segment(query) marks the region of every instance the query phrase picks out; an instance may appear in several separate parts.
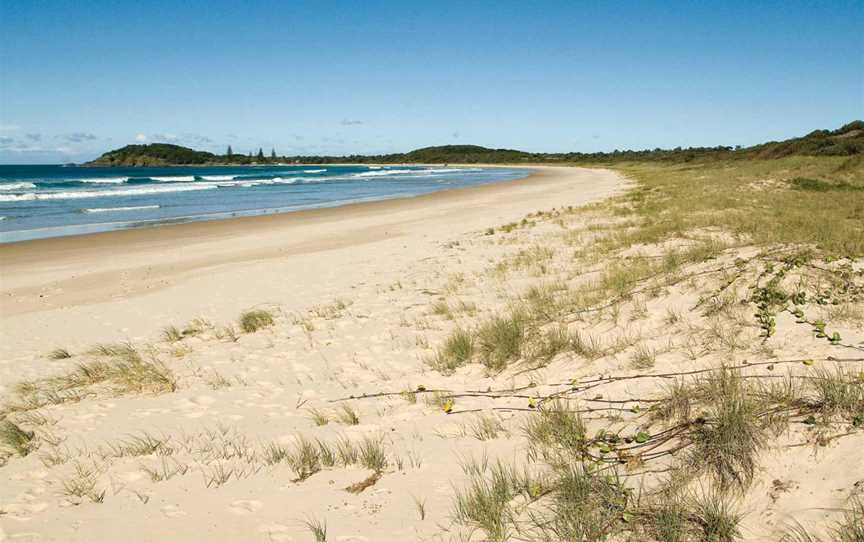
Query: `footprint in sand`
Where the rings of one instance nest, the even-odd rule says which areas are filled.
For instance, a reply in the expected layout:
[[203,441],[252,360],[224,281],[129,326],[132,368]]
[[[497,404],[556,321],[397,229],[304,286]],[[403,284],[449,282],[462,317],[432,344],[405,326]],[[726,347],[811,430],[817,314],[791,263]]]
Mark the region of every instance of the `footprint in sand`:
[[263,503],[261,501],[253,500],[239,500],[231,503],[229,509],[233,512],[241,515],[245,515],[257,512],[263,507]]
[[272,523],[270,524],[266,524],[259,527],[258,532],[263,534],[266,540],[276,542],[288,542],[294,539],[288,534],[289,530],[289,527],[285,525],[277,523]]
[[185,516],[188,514],[181,510],[178,505],[163,505],[160,510],[166,517],[173,518]]

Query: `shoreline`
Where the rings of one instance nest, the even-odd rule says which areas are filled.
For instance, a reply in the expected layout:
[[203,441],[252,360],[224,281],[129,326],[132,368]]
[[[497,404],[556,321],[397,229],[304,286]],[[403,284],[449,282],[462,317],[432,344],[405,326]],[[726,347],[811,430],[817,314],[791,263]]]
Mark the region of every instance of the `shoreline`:
[[[431,192],[411,195],[400,195],[367,201],[353,201],[317,207],[283,211],[277,209],[272,211],[265,209],[256,214],[211,218],[181,217],[165,219],[154,219],[153,224],[143,227],[132,227],[106,231],[91,232],[6,242],[0,242],[0,256],[4,256],[4,248],[31,243],[37,244],[58,239],[68,240],[84,237],[118,234],[123,232],[138,231],[165,228],[176,228],[201,223],[218,223],[234,221],[255,221],[255,219],[281,217],[287,215],[304,214],[298,218],[321,219],[316,215],[343,210],[347,212],[362,211],[364,206],[373,207],[377,204],[388,204],[395,201],[406,200],[415,200],[419,204],[434,201],[438,195],[451,192],[470,195],[472,190],[482,191],[493,186],[529,181],[543,171],[534,165],[525,177],[511,180],[494,181],[475,186],[447,188]],[[244,211],[232,211],[218,214],[239,213]],[[476,167],[496,167],[484,165]],[[215,215],[196,215],[200,216],[217,216]]]
[[[219,319],[260,303],[282,303],[295,297],[298,285],[320,295],[339,284],[346,285],[362,278],[349,271],[336,278],[342,267],[363,264],[373,268],[389,255],[394,263],[412,261],[434,249],[437,244],[465,233],[517,220],[539,209],[582,204],[610,195],[624,185],[619,175],[607,170],[547,167],[535,169],[525,178],[406,197],[285,213],[183,223],[0,244],[0,295],[4,301],[0,313],[0,354],[47,341],[82,343],[95,340],[119,340],[156,332],[168,321],[187,320],[202,314]],[[314,274],[334,277],[327,284],[315,279]],[[258,288],[249,288],[244,278],[255,277]],[[73,318],[79,325],[64,325]]]
[[[129,230],[144,229],[190,223],[228,220],[261,216],[278,215],[324,209],[336,209],[358,204],[413,198],[454,190],[461,190],[472,186],[464,187],[435,189],[430,192],[403,195],[399,194],[379,197],[375,196],[361,199],[327,202],[301,208],[280,207],[257,209],[243,209],[195,215],[148,219],[133,221],[104,222],[88,224],[76,224],[64,226],[53,226],[23,230],[13,230],[0,232],[0,247],[14,244],[58,238],[66,238]],[[523,180],[533,175],[541,166],[516,168],[508,165],[498,165],[476,164],[470,166],[489,169],[521,169],[526,172],[524,177],[514,180]],[[15,237],[44,231],[57,231],[55,235],[40,236],[15,239]],[[476,185],[477,187],[506,182],[511,180],[495,180]],[[437,164],[407,164],[420,167],[433,167]],[[313,164],[283,164],[289,166],[307,167]],[[167,166],[168,167],[206,167],[194,165]],[[356,165],[354,164],[317,164],[321,166],[342,165]],[[467,164],[448,164],[455,167],[467,167]],[[379,164],[356,164],[375,166]],[[396,167],[404,164],[389,164]],[[62,233],[71,229],[71,233]],[[12,240],[3,240],[7,236]]]

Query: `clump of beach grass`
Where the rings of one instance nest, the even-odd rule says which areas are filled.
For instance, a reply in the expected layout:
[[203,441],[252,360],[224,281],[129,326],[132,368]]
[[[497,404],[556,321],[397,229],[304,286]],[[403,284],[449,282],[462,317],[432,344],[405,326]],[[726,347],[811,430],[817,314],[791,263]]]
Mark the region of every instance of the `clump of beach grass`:
[[358,425],[360,421],[359,417],[356,411],[351,405],[347,403],[343,403],[340,408],[337,414],[337,420],[346,425]]
[[77,504],[83,501],[85,498],[94,503],[102,503],[106,494],[105,490],[99,491],[95,488],[98,482],[99,472],[95,467],[88,467],[81,463],[76,463],[74,472],[70,477],[63,480],[62,485],[62,492],[72,503]]
[[545,540],[556,540],[562,541],[578,540],[590,541],[606,539],[610,524],[625,515],[629,502],[629,493],[623,486],[619,478],[613,474],[603,474],[583,463],[566,462],[556,465],[550,483],[552,493],[549,517],[535,516],[535,524]]
[[357,445],[358,459],[359,463],[366,468],[374,472],[379,473],[383,472],[388,465],[388,461],[382,437],[378,436],[367,436]]
[[490,372],[499,372],[505,369],[510,362],[518,360],[522,354],[528,321],[527,316],[524,311],[518,308],[513,308],[506,315],[493,317],[482,324],[477,331],[477,339],[481,362]]
[[562,400],[553,400],[537,409],[536,413],[528,417],[524,425],[523,430],[528,442],[528,456],[535,460],[541,457],[548,459],[560,456],[581,456],[586,447],[586,428],[579,414],[570,409],[567,403]]
[[733,542],[740,539],[739,525],[742,517],[721,493],[708,493],[704,495],[692,497],[690,508],[695,523],[701,528],[703,535],[703,540],[714,542]]
[[812,394],[811,403],[827,419],[837,416],[843,416],[851,419],[856,416],[864,416],[864,383],[857,374],[838,365],[834,370],[823,368],[817,368],[812,371],[812,375],[805,382]]
[[326,521],[320,520],[310,517],[303,522],[308,531],[313,535],[315,542],[327,542],[327,526]]
[[756,473],[758,456],[766,444],[766,428],[760,416],[760,403],[739,373],[723,369],[710,374],[700,381],[706,401],[706,411],[705,422],[699,423],[691,435],[692,443],[688,462],[694,469],[709,473],[722,492],[732,488],[744,491],[749,487]]
[[441,299],[432,304],[431,309],[431,313],[434,315],[441,316],[447,319],[452,319],[452,310],[447,301],[443,299]]
[[90,353],[102,358],[77,365],[70,371],[63,374],[30,381],[19,382],[15,387],[18,402],[11,405],[11,410],[32,410],[50,404],[59,404],[72,401],[78,401],[89,395],[94,395],[103,390],[118,395],[133,393],[163,393],[175,391],[177,386],[176,378],[174,372],[152,354],[147,358],[137,349],[129,343],[97,345]]
[[174,343],[179,341],[183,339],[183,334],[175,325],[170,325],[163,328],[162,332],[162,336],[165,341],[170,343]]
[[309,416],[310,418],[316,426],[324,426],[328,424],[330,420],[330,416],[326,413],[320,410],[312,408],[313,409],[309,409]]
[[49,359],[53,360],[57,360],[68,359],[72,357],[72,355],[67,349],[63,348],[57,348],[53,350],[48,354]]
[[302,436],[298,436],[296,441],[292,450],[283,457],[295,474],[298,480],[304,480],[321,470],[322,466],[321,461],[321,453],[320,442],[314,442]]
[[336,456],[339,463],[343,466],[354,465],[358,460],[358,451],[355,445],[345,436],[337,437],[335,444],[334,444]]
[[274,323],[274,316],[272,312],[262,309],[254,309],[243,312],[239,319],[239,325],[242,331],[246,333],[253,333],[263,328],[271,327]]
[[479,414],[465,426],[465,432],[480,441],[492,440],[498,437],[499,433],[506,431],[500,419],[496,414]]
[[485,464],[480,464],[475,461],[462,466],[463,470],[471,477],[468,487],[462,490],[457,490],[454,507],[454,516],[459,523],[468,527],[481,530],[489,542],[502,542],[510,536],[512,512],[509,504],[517,494],[518,488],[513,469],[499,461],[490,467]]
[[656,351],[652,348],[644,344],[638,344],[630,359],[630,365],[635,369],[645,370],[648,369],[653,368],[656,362]]
[[19,425],[7,419],[0,421],[0,446],[1,446],[21,456],[25,456],[35,449],[37,444],[35,432],[22,429]]
[[574,334],[564,325],[556,325],[546,331],[544,334],[540,335],[538,339],[532,346],[530,354],[530,359],[540,365],[546,364],[559,354],[568,351],[575,351],[577,346],[582,339]]
[[444,374],[451,374],[458,368],[464,365],[470,361],[473,355],[474,349],[474,338],[471,333],[461,328],[455,328],[447,338],[444,343],[428,361],[428,364],[434,369]]

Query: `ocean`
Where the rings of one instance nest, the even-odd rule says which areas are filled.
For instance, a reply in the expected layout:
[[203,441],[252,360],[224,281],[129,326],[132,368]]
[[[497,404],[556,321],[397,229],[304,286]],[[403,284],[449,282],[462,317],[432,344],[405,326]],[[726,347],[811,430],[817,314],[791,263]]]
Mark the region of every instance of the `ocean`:
[[294,165],[118,168],[41,165],[0,165],[0,243],[197,220],[215,219],[336,206],[354,202],[390,199],[526,177],[529,170],[514,168],[387,166],[298,166]]

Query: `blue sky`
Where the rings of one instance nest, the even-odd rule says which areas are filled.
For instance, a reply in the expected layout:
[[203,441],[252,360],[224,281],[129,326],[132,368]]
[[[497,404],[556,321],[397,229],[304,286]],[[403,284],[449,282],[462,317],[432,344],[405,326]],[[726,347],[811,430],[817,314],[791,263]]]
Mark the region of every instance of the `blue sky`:
[[864,2],[755,2],[397,1],[118,1],[8,0],[0,4],[0,163],[52,163],[83,160],[128,143],[164,141],[220,152],[230,143],[237,152],[274,146],[280,154],[336,154],[397,152],[428,145],[469,143],[534,151],[575,151],[754,143],[804,134],[815,128],[832,128],[864,115]]

